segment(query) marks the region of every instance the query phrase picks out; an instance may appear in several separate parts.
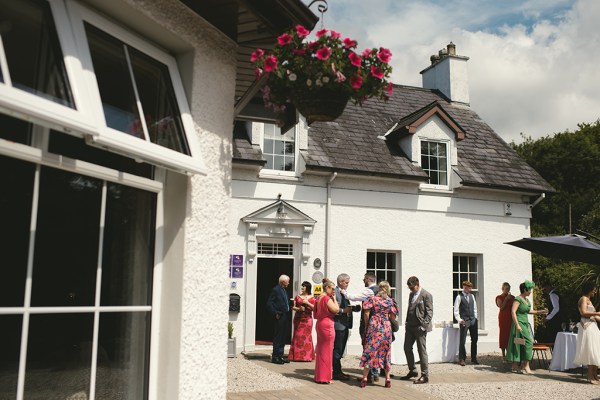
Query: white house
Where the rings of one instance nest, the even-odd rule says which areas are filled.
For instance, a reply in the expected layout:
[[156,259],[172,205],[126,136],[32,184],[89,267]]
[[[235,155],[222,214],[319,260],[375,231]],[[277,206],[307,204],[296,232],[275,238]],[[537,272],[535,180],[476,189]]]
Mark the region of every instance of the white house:
[[2,254],[0,277],[0,397],[8,399],[41,398],[81,399],[114,398],[139,399],[225,399],[229,275],[226,267],[229,251],[232,128],[235,116],[257,89],[247,61],[250,52],[298,22],[311,29],[318,18],[299,0],[283,0],[270,4],[253,0],[0,0],[0,239]]
[[[531,211],[534,201],[553,188],[528,165],[470,108],[466,57],[456,55],[455,46],[451,44],[431,59],[432,64],[422,71],[424,88],[395,85],[391,100],[387,103],[369,100],[361,107],[349,105],[339,120],[306,125],[303,119],[286,133],[267,121],[259,122],[240,113],[234,134],[229,251],[234,255],[243,256],[243,262],[232,276],[230,292],[241,297],[241,312],[229,312],[237,333],[238,351],[251,351],[269,343],[272,337],[272,324],[264,309],[266,297],[282,272],[293,278],[288,293],[295,297],[302,281],[319,283],[324,275],[333,280],[342,272],[351,275],[349,291],[360,290],[364,272],[370,271],[391,283],[404,320],[408,292],[405,282],[412,275],[419,277],[422,285],[434,296],[434,324],[446,327],[452,320],[453,299],[467,278],[473,282],[479,310],[479,351],[492,351],[498,348],[497,308],[494,301],[504,281],[510,282],[518,293],[518,283],[531,278],[530,254],[502,243],[529,235]],[[348,343],[348,354],[359,354],[362,350],[356,322]]]

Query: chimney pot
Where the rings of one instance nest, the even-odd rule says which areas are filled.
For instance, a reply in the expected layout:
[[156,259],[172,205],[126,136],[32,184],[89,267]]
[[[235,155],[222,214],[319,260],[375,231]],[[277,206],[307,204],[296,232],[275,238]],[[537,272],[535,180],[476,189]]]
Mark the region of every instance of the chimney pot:
[[456,55],[456,45],[452,42],[450,42],[447,46],[447,51],[448,55],[452,55],[452,56]]
[[430,59],[432,65],[436,63],[438,60],[439,62],[440,57],[437,55],[435,54],[431,56]]

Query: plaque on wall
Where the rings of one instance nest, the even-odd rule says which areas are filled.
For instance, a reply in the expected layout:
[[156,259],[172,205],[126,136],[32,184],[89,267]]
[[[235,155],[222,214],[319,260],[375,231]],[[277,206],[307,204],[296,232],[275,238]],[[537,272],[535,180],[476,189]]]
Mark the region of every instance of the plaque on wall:
[[320,258],[316,258],[313,262],[313,266],[317,269],[319,269],[321,267],[322,263]]
[[319,271],[317,271],[313,273],[312,278],[313,282],[317,284],[318,283],[322,283],[322,281],[324,277],[323,273]]

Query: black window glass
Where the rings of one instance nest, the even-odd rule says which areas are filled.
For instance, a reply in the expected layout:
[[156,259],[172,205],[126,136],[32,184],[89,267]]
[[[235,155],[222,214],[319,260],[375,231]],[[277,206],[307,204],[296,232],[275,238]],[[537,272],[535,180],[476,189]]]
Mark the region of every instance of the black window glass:
[[32,124],[28,122],[5,115],[0,113],[0,138],[14,142],[29,145],[31,142],[31,134]]
[[0,0],[0,7],[2,27],[1,33],[11,81],[13,86],[69,107],[75,108],[70,87],[65,68],[63,55],[48,2],[43,0]]

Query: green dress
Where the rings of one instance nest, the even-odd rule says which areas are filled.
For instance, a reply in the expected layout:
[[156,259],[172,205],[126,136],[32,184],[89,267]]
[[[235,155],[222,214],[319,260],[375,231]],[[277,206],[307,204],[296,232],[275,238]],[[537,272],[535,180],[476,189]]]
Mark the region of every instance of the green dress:
[[[531,361],[533,354],[533,337],[531,327],[528,318],[528,314],[531,309],[530,303],[528,299],[523,300],[521,296],[516,296],[514,301],[518,302],[519,306],[516,312],[517,320],[522,330],[521,334],[518,332],[514,323],[512,324],[506,354],[506,360],[512,362],[518,363],[522,361]],[[516,337],[521,337],[525,338],[525,345],[515,344],[513,339]]]

